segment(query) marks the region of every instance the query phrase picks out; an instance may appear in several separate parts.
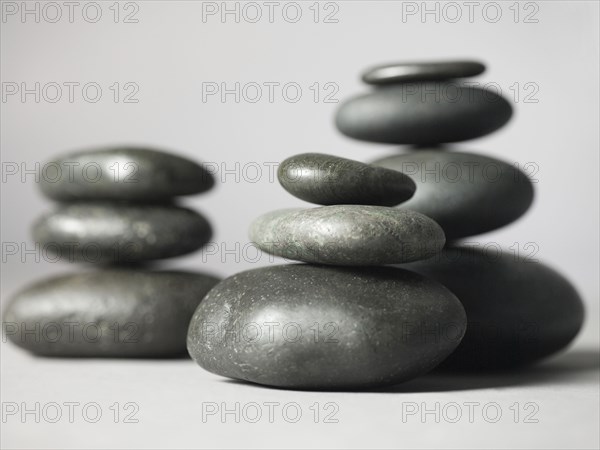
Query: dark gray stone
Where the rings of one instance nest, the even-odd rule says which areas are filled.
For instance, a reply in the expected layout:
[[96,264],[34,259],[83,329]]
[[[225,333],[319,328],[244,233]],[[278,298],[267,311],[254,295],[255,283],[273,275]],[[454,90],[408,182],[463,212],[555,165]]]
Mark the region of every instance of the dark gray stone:
[[414,152],[378,159],[372,164],[401,171],[412,178],[417,185],[416,194],[409,200],[399,207],[420,212],[432,218],[443,228],[448,240],[475,235],[496,229],[513,222],[526,212],[532,203],[534,195],[533,186],[527,175],[514,166],[499,160],[481,155],[461,152],[428,150],[420,150]]
[[413,211],[377,206],[349,205],[335,205],[306,209],[290,209],[275,211],[264,215],[255,220],[250,227],[250,237],[259,248],[269,253],[289,259],[313,263],[352,266],[366,266],[399,263],[428,258],[440,251],[445,242],[444,232],[434,221],[423,215]]
[[214,288],[199,305],[190,324],[188,335],[188,350],[193,359],[206,370],[227,377],[278,387],[300,389],[358,389],[395,384],[427,372],[447,357],[458,344],[465,330],[466,316],[458,300],[441,285],[411,272],[388,267],[366,268],[344,268],[294,264],[268,267],[243,272],[226,279]]
[[43,246],[43,250],[57,259],[68,261],[76,261],[98,263],[122,263],[137,262],[174,257],[192,252],[202,247],[210,239],[212,231],[209,223],[204,217],[189,209],[170,205],[147,205],[92,203],[61,204],[52,212],[42,217],[35,223],[32,231],[34,239]]
[[209,190],[215,184],[212,175],[200,165],[188,159],[164,152],[148,149],[124,147],[117,147],[76,152],[59,157],[44,165],[40,179],[40,186],[43,193],[50,198],[59,201],[100,200],[115,200],[153,202],[168,200],[176,196],[195,194]]
[[368,165],[360,162],[334,156],[316,153],[307,153],[293,156],[283,161],[279,167],[278,178],[281,185],[291,194],[303,200],[322,205],[345,204],[353,204],[394,206],[407,200],[414,194],[415,184],[410,178],[396,171]]
[[369,93],[352,98],[341,105],[336,113],[336,124],[339,131],[352,138],[373,142],[424,145],[462,141],[486,135],[498,129],[508,122],[512,114],[512,108],[508,101],[490,90],[466,86],[459,83],[430,83],[409,83],[379,88]]
[[505,369],[529,364],[563,349],[575,338],[581,328],[584,316],[583,304],[573,286],[560,274],[544,265],[529,258],[517,258],[511,250],[498,251],[495,247],[489,247],[486,251],[465,247],[454,247],[447,249],[429,260],[403,266],[439,281],[451,290],[463,304],[468,318],[467,332],[459,347],[443,364],[444,368],[456,370],[480,370]]
[[365,83],[375,85],[398,84],[398,83],[418,81],[441,81],[456,78],[469,77],[479,75],[485,71],[485,66],[481,63],[474,61],[448,61],[446,62],[424,62],[402,63],[389,64],[377,66],[368,70],[362,75],[362,79]]
[[62,276],[39,282],[16,294],[6,308],[3,325],[5,336],[17,345],[38,355],[66,357],[175,357],[185,355],[187,327],[195,309],[206,294],[220,280],[211,276],[197,273],[175,272],[155,272],[132,270],[108,270]]

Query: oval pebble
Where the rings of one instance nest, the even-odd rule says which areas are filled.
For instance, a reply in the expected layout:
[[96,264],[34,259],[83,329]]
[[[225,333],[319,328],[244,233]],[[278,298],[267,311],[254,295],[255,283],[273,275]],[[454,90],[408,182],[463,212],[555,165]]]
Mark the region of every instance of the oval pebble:
[[366,266],[399,263],[427,258],[435,254],[443,247],[445,240],[444,234],[440,226],[426,216],[413,211],[377,206],[351,205],[335,205],[306,209],[292,209],[280,210],[265,214],[254,221],[250,228],[250,239],[261,249],[269,253],[289,259],[320,264],[355,266]]
[[508,122],[512,114],[512,108],[508,101],[493,91],[456,83],[430,83],[411,83],[382,87],[369,93],[357,96],[343,103],[336,113],[336,125],[340,132],[349,137],[365,141],[398,144],[426,145],[461,141],[484,136],[498,129]]
[[202,166],[188,159],[172,154],[151,149],[127,147],[116,147],[74,152],[54,159],[43,166],[40,181],[40,188],[47,197],[57,201],[108,200],[146,202],[158,202],[168,200],[177,196],[196,194],[209,190],[214,184],[213,176]]
[[66,357],[176,357],[185,355],[187,327],[195,309],[206,294],[220,280],[211,276],[197,273],[177,272],[156,272],[133,270],[107,270],[61,276],[39,282],[17,293],[11,300],[4,313],[4,335],[17,345],[38,355]]
[[465,330],[466,318],[460,303],[447,289],[435,282],[408,271],[388,267],[366,268],[346,268],[293,264],[261,268],[240,273],[226,279],[215,287],[199,305],[190,324],[187,343],[190,355],[203,368],[218,375],[265,385],[298,389],[350,389],[375,387],[399,383],[430,370],[447,357],[458,344]]
[[515,221],[527,211],[532,203],[534,196],[533,186],[527,175],[513,165],[493,158],[477,154],[450,151],[420,150],[414,152],[396,155],[376,160],[373,164],[402,172],[411,177],[418,187],[414,196],[399,207],[420,212],[435,220],[444,230],[448,240],[475,235],[496,229]]
[[283,161],[278,170],[278,178],[280,183],[288,192],[296,197],[309,202],[323,205],[346,204],[352,204],[394,206],[407,200],[414,194],[415,184],[410,178],[399,172],[379,167],[375,167],[356,161],[330,155],[315,153],[306,153],[293,156]]
[[61,204],[52,212],[42,217],[34,224],[32,232],[34,238],[54,259],[98,263],[129,263],[174,257],[192,252],[202,247],[210,238],[212,233],[210,225],[204,217],[190,209],[169,205],[147,205],[92,203]]
[[577,335],[583,323],[584,311],[582,301],[573,286],[561,275],[549,267],[527,258],[517,258],[511,250],[498,251],[493,247],[485,251],[468,247],[451,247],[431,259],[403,266],[436,280],[452,291],[463,304],[468,318],[467,332],[459,347],[443,364],[445,368],[455,370],[481,370],[506,369],[533,363],[566,347]]
[[469,77],[479,75],[485,71],[485,67],[482,63],[474,61],[446,61],[444,62],[427,62],[397,63],[381,65],[372,68],[368,70],[362,75],[362,79],[365,83],[375,85],[397,84],[398,83],[416,81],[438,81],[456,78]]

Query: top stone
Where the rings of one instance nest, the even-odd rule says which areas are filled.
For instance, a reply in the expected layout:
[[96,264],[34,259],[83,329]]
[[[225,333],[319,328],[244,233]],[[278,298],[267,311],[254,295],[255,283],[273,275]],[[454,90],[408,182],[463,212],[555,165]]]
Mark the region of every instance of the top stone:
[[382,85],[393,84],[416,81],[440,81],[457,78],[469,77],[479,75],[485,71],[485,66],[481,63],[474,61],[449,61],[445,62],[421,62],[389,64],[377,66],[368,70],[362,75],[362,79],[365,83],[373,85]]
[[212,175],[200,165],[188,159],[160,151],[141,148],[115,147],[83,151],[67,154],[54,159],[43,166],[40,182],[40,188],[47,197],[57,201],[108,200],[146,202],[160,202],[169,200],[176,196],[195,194],[209,190],[215,184]]
[[316,153],[306,153],[293,156],[283,161],[278,169],[278,178],[281,185],[290,193],[298,198],[309,202],[323,205],[348,204],[395,206],[407,200],[413,196],[416,186],[410,177],[398,171],[381,167],[376,167],[356,161],[331,155]]

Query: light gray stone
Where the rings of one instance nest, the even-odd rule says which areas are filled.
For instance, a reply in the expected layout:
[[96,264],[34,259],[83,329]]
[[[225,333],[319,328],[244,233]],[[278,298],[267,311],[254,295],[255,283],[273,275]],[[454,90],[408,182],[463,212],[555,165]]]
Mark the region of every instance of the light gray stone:
[[291,209],[275,211],[264,215],[255,220],[250,227],[250,239],[261,249],[272,254],[293,260],[322,264],[353,266],[366,266],[399,263],[422,259],[430,257],[439,251],[445,243],[444,233],[437,223],[425,216],[416,212],[379,206],[347,205],[336,205],[305,209]]

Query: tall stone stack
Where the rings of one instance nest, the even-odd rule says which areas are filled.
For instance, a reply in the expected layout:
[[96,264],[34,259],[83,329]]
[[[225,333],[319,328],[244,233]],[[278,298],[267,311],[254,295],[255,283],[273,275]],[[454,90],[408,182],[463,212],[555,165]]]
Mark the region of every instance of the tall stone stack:
[[375,87],[371,92],[350,99],[341,106],[336,117],[336,125],[343,134],[360,140],[409,146],[408,151],[373,161],[374,165],[404,172],[416,182],[415,196],[398,207],[423,213],[441,225],[449,243],[440,255],[405,267],[431,277],[448,287],[462,302],[468,317],[467,332],[459,347],[443,364],[447,369],[470,370],[506,369],[534,362],[563,348],[570,343],[580,330],[584,316],[583,305],[576,291],[566,279],[531,256],[536,243],[516,239],[519,251],[470,242],[462,246],[458,240],[494,230],[513,222],[527,211],[533,201],[533,186],[527,175],[512,164],[483,155],[446,148],[441,145],[483,136],[503,126],[513,114],[510,104],[495,92],[474,86],[455,79],[481,74],[486,68],[478,62],[460,61],[456,62],[383,65],[364,72],[363,81]]
[[212,276],[199,273],[149,270],[146,265],[153,261],[183,255],[201,248],[211,237],[211,225],[201,214],[175,204],[176,197],[204,192],[213,187],[214,179],[203,167],[187,159],[160,151],[138,148],[106,148],[68,154],[45,164],[40,186],[43,193],[58,204],[54,211],[41,217],[33,226],[33,238],[52,262],[62,261],[88,263],[94,270],[44,280],[24,289],[13,298],[5,312],[5,333],[14,343],[37,354],[52,356],[123,357],[172,357],[185,355],[186,333],[190,318],[201,299],[219,280]]
[[497,93],[455,80],[484,72],[484,65],[475,62],[382,65],[366,72],[362,79],[375,87],[371,92],[348,100],[337,111],[336,125],[344,135],[365,141],[405,145],[408,151],[375,161],[371,165],[323,154],[301,154],[283,161],[278,172],[280,184],[294,196],[323,207],[277,211],[260,216],[251,226],[250,237],[265,252],[309,264],[287,264],[242,272],[221,282],[203,299],[189,325],[188,350],[199,365],[215,374],[267,385],[299,389],[350,389],[376,387],[408,380],[439,365],[447,370],[485,370],[510,368],[531,363],[565,347],[577,334],[584,320],[581,298],[567,280],[548,267],[505,251],[494,254],[461,244],[457,240],[506,226],[524,214],[533,201],[533,186],[526,174],[511,164],[487,156],[441,147],[445,143],[458,142],[486,135],[505,125],[512,115],[512,106]]

